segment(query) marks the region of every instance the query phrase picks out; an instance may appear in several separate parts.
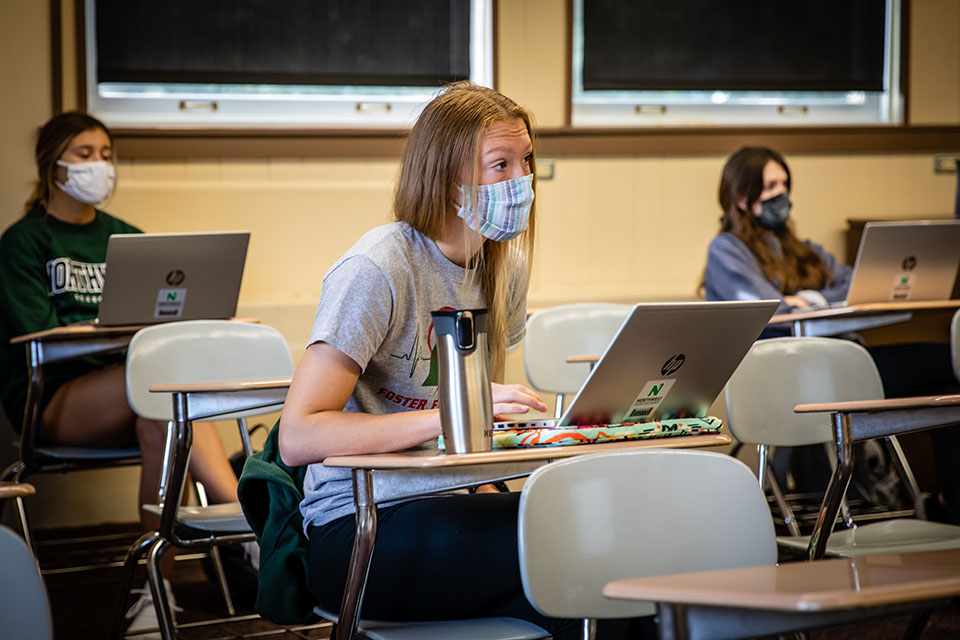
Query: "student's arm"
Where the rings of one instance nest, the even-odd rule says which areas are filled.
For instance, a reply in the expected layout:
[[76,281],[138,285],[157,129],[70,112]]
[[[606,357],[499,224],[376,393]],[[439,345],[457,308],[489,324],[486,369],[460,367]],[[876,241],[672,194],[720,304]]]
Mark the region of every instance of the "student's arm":
[[64,324],[57,316],[49,295],[49,283],[47,278],[44,252],[37,239],[19,229],[14,228],[5,233],[0,243],[0,307],[5,315],[14,335],[19,335],[56,327]]
[[[279,436],[280,453],[285,465],[298,466],[321,461],[328,456],[390,452],[409,448],[439,436],[441,432],[439,410],[408,411],[379,415],[343,411],[361,373],[359,365],[334,347],[319,341],[309,347],[298,365],[282,412]],[[526,413],[531,406],[541,411],[547,409],[533,392],[520,385],[503,385],[493,384],[494,414]]]
[[782,301],[776,313],[786,313],[801,305],[801,301],[792,296],[786,297],[765,278],[756,259],[746,246],[730,234],[719,234],[709,245],[705,275],[705,292],[708,300],[727,300],[738,301],[768,299],[778,299]]
[[808,245],[819,255],[827,271],[831,275],[832,279],[820,292],[828,302],[839,302],[846,299],[852,275],[852,267],[843,263],[839,263],[834,255],[826,251],[821,245],[808,241]]

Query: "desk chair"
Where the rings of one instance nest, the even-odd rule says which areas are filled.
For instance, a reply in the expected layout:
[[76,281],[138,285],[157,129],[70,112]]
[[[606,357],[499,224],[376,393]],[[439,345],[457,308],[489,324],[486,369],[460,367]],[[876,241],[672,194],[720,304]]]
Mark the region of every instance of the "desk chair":
[[0,525],[0,599],[0,623],[3,627],[3,638],[28,638],[42,640],[52,640],[53,636],[52,616],[46,590],[34,556],[23,540],[7,527]]
[[[265,325],[230,321],[202,320],[162,324],[142,329],[132,338],[127,354],[127,394],[130,405],[137,414],[145,418],[168,421],[167,441],[157,505],[144,505],[145,509],[159,516],[161,521],[159,530],[146,533],[133,544],[126,557],[115,628],[119,634],[122,628],[126,602],[139,558],[147,553],[148,579],[162,635],[165,639],[174,638],[174,625],[160,570],[159,558],[169,546],[193,549],[214,549],[219,545],[255,540],[238,503],[180,507],[193,433],[189,422],[183,430],[173,419],[171,394],[150,393],[151,385],[217,381],[233,381],[292,377],[294,366],[285,338],[275,329]],[[266,407],[252,412],[230,412],[226,398],[223,411],[216,419],[237,419],[246,452],[250,449],[244,417],[277,411],[279,406]],[[217,573],[231,615],[233,609],[222,571]]]
[[[75,471],[134,465],[140,463],[140,451],[138,447],[114,448],[80,447],[42,444],[38,442],[41,416],[45,366],[68,361],[95,354],[99,355],[122,351],[125,347],[125,340],[104,340],[104,346],[93,344],[47,344],[40,338],[26,343],[26,353],[28,368],[28,390],[22,427],[18,442],[19,458],[0,474],[0,481],[23,482],[31,475],[46,473],[67,473]],[[25,543],[35,553],[34,545],[22,496],[15,496],[15,501],[20,527]]]
[[957,311],[952,318],[950,334],[951,340],[951,352],[953,368],[956,377],[960,382],[960,311]]
[[748,467],[731,456],[708,452],[673,450],[634,450],[583,456],[549,464],[532,473],[523,487],[519,510],[518,539],[522,581],[527,599],[543,614],[555,617],[584,619],[582,638],[594,638],[597,619],[647,616],[655,613],[652,603],[609,600],[600,593],[604,585],[615,579],[776,564],[777,553],[773,523],[764,495]]
[[[765,478],[775,487],[772,474],[765,463],[765,448],[772,446],[795,446],[830,443],[833,439],[829,417],[819,414],[797,414],[792,410],[797,404],[841,401],[878,399],[883,397],[882,384],[871,356],[862,346],[847,340],[812,337],[767,339],[755,343],[726,385],[725,392],[727,419],[731,433],[738,441],[761,446],[761,461],[758,478],[762,487]],[[882,553],[895,553],[960,547],[960,527],[906,518],[900,518],[858,526],[845,517],[848,528],[829,537],[826,554],[847,557]],[[808,546],[809,536],[802,536],[792,527],[791,535],[776,538],[781,546],[803,552]],[[775,496],[781,509],[790,514],[789,506],[775,488]],[[909,483],[913,477],[905,463],[901,468]]]
[[535,312],[527,319],[524,347],[524,362],[527,377],[534,389],[548,393],[556,393],[555,418],[562,417],[564,395],[578,392],[590,371],[589,365],[566,363],[566,357],[570,355],[591,355],[603,353],[629,313],[631,305],[611,303],[579,303],[552,307]]

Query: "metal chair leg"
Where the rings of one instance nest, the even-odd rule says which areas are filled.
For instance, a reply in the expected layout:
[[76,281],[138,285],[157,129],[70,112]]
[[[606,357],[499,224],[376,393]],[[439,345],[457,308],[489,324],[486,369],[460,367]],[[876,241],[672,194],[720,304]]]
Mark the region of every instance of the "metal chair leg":
[[794,512],[783,494],[772,469],[767,465],[766,472],[768,485],[774,497],[775,502],[783,515],[785,523],[789,531],[792,536],[800,536],[801,534]]
[[164,585],[160,562],[162,555],[171,545],[164,539],[158,538],[149,551],[147,560],[148,582],[157,616],[160,634],[163,640],[175,640],[175,624],[171,606]]
[[884,439],[892,455],[892,459],[897,468],[898,474],[906,489],[909,494],[909,498],[915,510],[921,497],[921,491],[910,464],[896,436],[890,436]]
[[929,608],[915,613],[912,617],[903,635],[903,640],[916,640],[921,634],[929,621],[932,612]]
[[215,545],[209,549],[209,554],[214,567],[218,582],[225,604],[229,616],[234,616],[236,613],[225,575],[219,550]]
[[22,497],[18,496],[14,498],[22,535],[26,545],[35,558],[37,558],[26,514],[24,501]]
[[[227,582],[219,550],[216,546],[212,546],[207,553],[211,559],[227,612],[231,616],[235,615],[236,611],[232,599]],[[199,504],[204,507],[208,506],[209,502],[203,484],[195,481],[194,488]]]
[[143,534],[136,540],[127,552],[122,570],[118,600],[115,612],[115,618],[113,628],[113,636],[118,640],[123,638],[128,599],[133,584],[134,574],[140,558],[154,543],[158,539],[158,534],[155,530]]

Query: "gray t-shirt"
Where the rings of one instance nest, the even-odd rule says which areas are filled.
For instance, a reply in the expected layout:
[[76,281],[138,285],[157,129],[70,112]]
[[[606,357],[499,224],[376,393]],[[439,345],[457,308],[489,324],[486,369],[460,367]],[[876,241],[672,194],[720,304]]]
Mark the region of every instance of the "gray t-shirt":
[[[334,346],[357,363],[363,371],[343,411],[379,414],[437,408],[437,348],[430,311],[442,309],[480,308],[487,306],[478,285],[464,286],[465,269],[453,263],[442,254],[434,242],[405,223],[392,223],[370,230],[329,270],[324,279],[319,305],[309,344],[322,341]],[[321,525],[354,512],[350,470],[325,467],[321,462],[308,466],[304,484],[304,499],[300,505],[305,529],[311,525]],[[510,327],[508,344],[516,344],[522,339],[525,328],[525,300],[517,300],[521,312],[516,314]],[[420,448],[437,448],[437,440],[423,443]]]

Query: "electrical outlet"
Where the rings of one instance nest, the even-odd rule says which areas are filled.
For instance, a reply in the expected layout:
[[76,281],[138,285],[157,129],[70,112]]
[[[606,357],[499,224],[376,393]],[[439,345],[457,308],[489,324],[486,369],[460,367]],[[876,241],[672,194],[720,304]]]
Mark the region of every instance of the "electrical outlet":
[[960,153],[943,153],[934,155],[934,173],[957,173],[960,165]]
[[537,167],[536,176],[538,181],[552,180],[554,178],[555,168],[555,164],[553,159],[540,159],[538,158],[536,162]]

